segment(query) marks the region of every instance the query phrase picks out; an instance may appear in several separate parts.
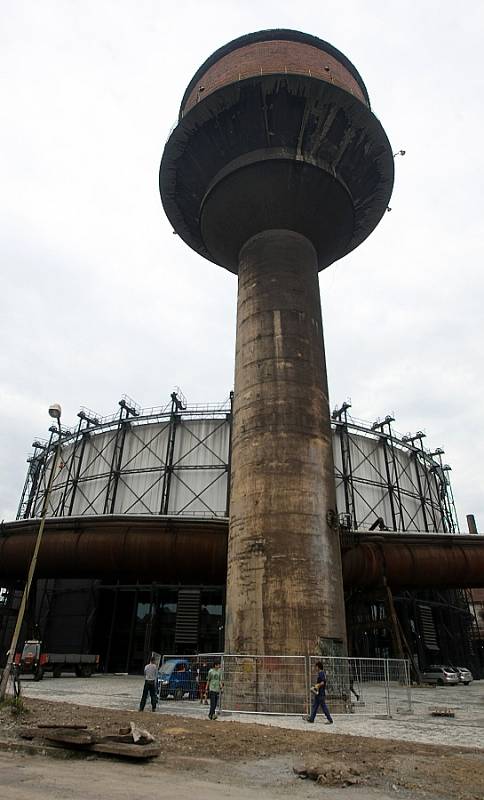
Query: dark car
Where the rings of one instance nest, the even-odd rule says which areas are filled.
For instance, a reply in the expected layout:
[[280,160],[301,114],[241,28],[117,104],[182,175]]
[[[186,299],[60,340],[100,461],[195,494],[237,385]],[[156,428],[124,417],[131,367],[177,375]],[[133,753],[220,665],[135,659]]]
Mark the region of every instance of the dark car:
[[197,695],[196,673],[192,669],[189,661],[182,659],[170,659],[163,663],[160,668],[158,674],[158,691],[160,699],[167,699],[170,695],[176,700],[182,700],[188,693],[189,699],[195,699]]

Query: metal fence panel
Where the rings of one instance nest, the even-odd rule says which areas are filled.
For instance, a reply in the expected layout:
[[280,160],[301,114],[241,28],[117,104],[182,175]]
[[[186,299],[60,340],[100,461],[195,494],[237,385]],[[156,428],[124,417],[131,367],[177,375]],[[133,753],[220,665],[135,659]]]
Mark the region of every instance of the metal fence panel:
[[222,654],[197,654],[195,655],[164,655],[159,669],[158,692],[160,700],[191,700],[205,703],[207,673],[216,662],[222,662]]
[[207,673],[216,662],[222,663],[223,692],[220,697],[220,708],[226,711],[245,713],[297,715],[308,714],[313,697],[310,688],[316,681],[318,672],[317,662],[322,661],[327,678],[326,701],[332,714],[361,714],[387,717],[412,711],[411,685],[408,661],[395,659],[306,656],[269,656],[210,653],[191,655],[164,655],[160,668],[158,689],[160,700],[190,700],[205,703]]
[[411,689],[410,668],[408,660],[394,659],[388,659],[388,685],[390,714],[409,714],[413,712]]
[[308,690],[306,660],[304,656],[267,656],[226,654],[223,658],[223,670],[224,690],[222,700],[223,710],[237,711],[243,713],[300,714],[307,711],[307,702]]
[[343,658],[311,656],[309,660],[310,681],[312,685],[316,681],[318,669],[316,663],[322,660],[327,679],[326,700],[332,714],[354,713],[389,717],[396,713],[411,713],[411,696],[408,664],[405,660],[374,658]]

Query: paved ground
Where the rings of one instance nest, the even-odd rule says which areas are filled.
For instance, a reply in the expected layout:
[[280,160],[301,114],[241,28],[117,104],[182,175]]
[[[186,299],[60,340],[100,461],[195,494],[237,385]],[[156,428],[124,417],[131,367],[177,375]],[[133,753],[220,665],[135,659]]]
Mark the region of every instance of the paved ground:
[[[355,714],[335,716],[335,725],[325,727],[322,718],[313,728],[298,717],[269,716],[222,712],[218,721],[228,723],[232,721],[258,723],[290,729],[307,729],[322,732],[330,730],[332,734],[344,734],[436,744],[484,748],[484,681],[476,681],[469,686],[413,688],[412,693],[413,714],[409,714],[396,711],[391,719],[380,718],[383,710],[368,691],[365,705],[357,709]],[[113,709],[137,709],[143,680],[135,676],[98,675],[86,680],[65,676],[58,679],[46,676],[42,682],[36,683],[28,679],[23,680],[23,690],[26,697],[65,702],[79,705]],[[206,707],[186,699],[178,703],[172,700],[162,701],[158,707],[157,714],[178,714],[185,717],[204,717],[207,712]],[[436,707],[446,707],[455,711],[455,719],[431,717],[431,710]],[[394,704],[394,708],[406,708],[404,691]]]

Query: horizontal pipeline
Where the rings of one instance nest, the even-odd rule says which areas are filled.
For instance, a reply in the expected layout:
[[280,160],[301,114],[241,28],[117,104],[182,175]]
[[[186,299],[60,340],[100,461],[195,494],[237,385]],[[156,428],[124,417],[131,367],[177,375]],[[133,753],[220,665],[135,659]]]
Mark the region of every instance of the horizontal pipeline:
[[[94,578],[159,580],[176,583],[208,583],[223,585],[226,581],[228,523],[226,519],[194,519],[178,517],[120,516],[54,518],[47,520],[36,570],[37,577],[62,578]],[[374,537],[382,541],[364,541],[342,551],[344,588],[372,588],[380,585],[384,576],[391,587],[423,588],[428,587],[455,588],[471,588],[484,587],[484,536],[441,536],[411,533]],[[27,573],[39,524],[38,518],[0,525],[0,580],[23,579]]]
[[[137,517],[129,518],[125,517],[56,518],[47,521],[39,553],[36,572],[37,577],[77,578],[82,577],[120,579],[141,577],[148,580],[161,580],[173,583],[201,583],[224,584],[226,579],[227,526],[226,520],[195,520],[165,517]],[[26,576],[35,543],[39,520],[26,520],[21,523],[4,524],[0,529],[0,578],[21,578]]]
[[484,537],[480,537],[471,542],[467,536],[465,544],[455,543],[456,537],[452,537],[453,541],[448,543],[441,540],[432,544],[415,542],[416,536],[412,536],[412,541],[404,542],[405,534],[400,534],[400,542],[374,542],[362,543],[343,552],[343,575],[345,586],[353,588],[372,588],[382,584],[383,575],[392,588],[402,587],[415,588],[471,588],[484,587]]

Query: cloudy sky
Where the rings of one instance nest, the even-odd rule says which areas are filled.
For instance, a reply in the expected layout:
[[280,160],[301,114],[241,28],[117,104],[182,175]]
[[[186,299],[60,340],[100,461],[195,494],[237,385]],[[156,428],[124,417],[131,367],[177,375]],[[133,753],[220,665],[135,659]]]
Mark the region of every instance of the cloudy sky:
[[320,275],[332,407],[351,397],[355,417],[371,421],[393,411],[398,432],[426,431],[428,447],[444,446],[463,531],[466,513],[473,512],[484,529],[484,376],[482,352],[484,338],[482,244],[484,156],[483,133],[484,111],[484,4],[449,2],[378,0],[336,2],[245,0],[186,1],[134,0],[0,0],[0,242],[1,283],[0,424],[0,519],[14,518],[33,438],[47,436],[49,403],[61,402],[65,425],[74,425],[81,404],[107,415],[125,392],[143,406],[163,405],[177,385],[192,403],[224,400],[233,386],[236,277],[193,253],[173,232],[163,213],[158,192],[158,167],[164,143],[176,119],[181,96],[195,69],[220,45],[246,32],[273,27],[297,28],[331,42],[352,60],[366,83],[374,112],[382,121],[395,151],[404,148],[407,156],[397,159],[392,209],[362,247]]

